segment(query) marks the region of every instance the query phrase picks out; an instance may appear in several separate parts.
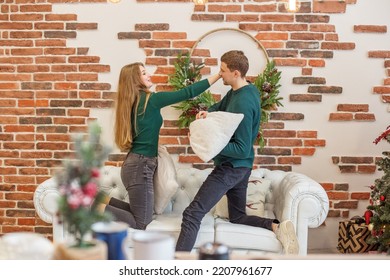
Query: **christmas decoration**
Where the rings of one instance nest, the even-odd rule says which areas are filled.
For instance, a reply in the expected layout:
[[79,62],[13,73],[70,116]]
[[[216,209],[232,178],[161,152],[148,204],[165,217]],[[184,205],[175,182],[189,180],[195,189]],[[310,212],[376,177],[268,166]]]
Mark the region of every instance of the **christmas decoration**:
[[[203,63],[199,64],[195,64],[191,62],[191,58],[189,52],[185,55],[179,54],[175,63],[175,73],[169,77],[169,84],[173,86],[175,90],[179,90],[196,82],[200,80],[202,76],[200,72],[204,65]],[[179,115],[178,124],[179,128],[188,128],[191,122],[195,120],[196,116],[199,111],[205,111],[212,105],[216,102],[209,89],[198,96],[194,98],[180,102],[178,105],[172,107],[183,112]]]
[[[281,86],[280,84],[281,72],[277,70],[274,61],[268,62],[264,71],[258,75],[254,83],[258,89],[260,93],[261,103],[261,119],[260,123],[262,124],[269,121],[270,111],[274,110],[278,107],[284,105],[280,102],[283,98],[279,96],[279,89]],[[258,134],[257,141],[262,149],[265,145],[265,141],[263,135],[262,129],[262,125],[260,125]]]
[[376,245],[367,243],[369,238],[370,238],[371,234],[368,226],[364,224],[364,219],[359,216],[355,216],[349,220],[341,221],[339,222],[338,243],[337,249],[341,253],[363,253],[374,250],[376,249]]
[[[384,173],[382,177],[375,180],[375,185],[371,187],[370,200],[370,204],[366,208],[374,213],[370,220],[370,226],[372,223],[371,238],[367,241],[373,244],[378,244],[378,252],[386,252],[390,255],[390,151],[386,151],[382,153],[384,156],[376,162],[379,171],[383,171]],[[377,145],[379,142],[384,140],[390,143],[390,126],[388,126],[386,130],[378,137],[373,141]]]
[[370,224],[370,220],[373,215],[373,212],[370,210],[366,210],[364,214],[365,221],[366,225],[369,225]]
[[[278,106],[283,106],[281,102],[283,98],[279,96],[281,72],[276,69],[274,61],[268,61],[266,67],[263,72],[258,75],[254,83],[260,92],[261,106],[261,115],[260,124],[268,122],[271,110],[276,110]],[[168,82],[173,86],[175,90],[178,90],[200,80],[202,77],[200,72],[204,65],[203,63],[199,64],[194,64],[191,60],[190,54],[188,53],[184,55],[179,54],[175,63],[175,73],[171,75]],[[196,114],[200,111],[205,111],[216,102],[210,91],[205,91],[204,93],[192,99],[181,102],[177,105],[173,106],[175,109],[183,111],[182,112],[179,117],[178,122],[179,128],[185,128],[189,127],[190,123],[195,120]],[[262,131],[262,125],[260,125],[258,135],[256,142],[262,149],[265,145],[265,142]]]
[[60,193],[59,208],[60,221],[64,223],[68,232],[75,240],[74,247],[84,248],[96,245],[86,240],[87,233],[91,232],[91,227],[95,222],[102,221],[108,221],[112,219],[111,215],[98,211],[97,206],[104,196],[103,192],[98,190],[99,179],[100,173],[99,169],[102,165],[104,159],[108,156],[110,149],[100,143],[100,137],[101,129],[96,121],[89,124],[89,133],[87,141],[84,141],[82,134],[78,135],[74,138],[75,159],[66,159],[64,162],[64,167],[56,176]]

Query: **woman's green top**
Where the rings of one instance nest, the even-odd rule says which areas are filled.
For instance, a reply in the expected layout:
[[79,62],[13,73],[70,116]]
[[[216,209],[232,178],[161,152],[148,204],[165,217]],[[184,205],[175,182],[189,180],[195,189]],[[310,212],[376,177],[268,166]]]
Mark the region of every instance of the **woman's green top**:
[[205,79],[179,90],[172,92],[155,92],[151,94],[144,113],[144,108],[146,97],[146,92],[141,92],[140,100],[137,112],[138,112],[135,134],[130,152],[138,154],[150,157],[156,157],[158,153],[158,143],[160,130],[163,120],[161,113],[161,108],[186,100],[198,96],[211,86],[208,81],[209,80]]

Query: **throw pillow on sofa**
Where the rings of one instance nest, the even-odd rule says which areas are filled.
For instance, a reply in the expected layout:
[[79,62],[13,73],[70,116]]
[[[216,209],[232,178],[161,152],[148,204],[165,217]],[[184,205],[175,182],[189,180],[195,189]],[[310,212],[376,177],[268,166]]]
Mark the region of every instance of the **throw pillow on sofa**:
[[232,113],[221,111],[217,111],[208,113],[206,118],[197,119],[190,124],[189,128],[190,134],[189,138],[191,147],[196,155],[205,162],[209,161],[217,155],[228,143],[244,116],[243,114]]
[[[271,181],[266,179],[260,178],[262,179],[256,178],[249,178],[247,193],[246,212],[247,215],[253,215],[261,217],[264,217],[264,208],[266,196],[270,189],[271,185]],[[227,198],[225,194],[217,204],[216,203],[215,209],[214,216],[225,219],[229,218],[227,202]]]
[[169,203],[172,197],[176,192],[179,186],[177,179],[176,169],[173,160],[167,150],[165,146],[159,145],[158,148],[158,164],[157,169],[155,173],[154,180],[154,212],[157,214],[161,214]]

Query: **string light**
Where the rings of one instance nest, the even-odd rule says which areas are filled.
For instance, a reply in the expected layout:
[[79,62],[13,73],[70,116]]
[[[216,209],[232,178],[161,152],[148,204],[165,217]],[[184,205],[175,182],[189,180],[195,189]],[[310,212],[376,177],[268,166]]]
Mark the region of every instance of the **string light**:
[[300,9],[301,3],[300,1],[296,0],[286,0],[285,3],[285,7],[288,12],[296,12]]
[[194,5],[205,5],[206,4],[208,0],[194,0],[192,1],[196,4]]

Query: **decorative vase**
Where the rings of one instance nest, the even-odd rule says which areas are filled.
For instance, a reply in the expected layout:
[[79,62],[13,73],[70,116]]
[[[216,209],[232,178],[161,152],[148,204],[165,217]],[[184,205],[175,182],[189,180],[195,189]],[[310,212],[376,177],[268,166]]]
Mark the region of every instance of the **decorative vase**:
[[107,246],[105,242],[97,239],[90,240],[90,246],[86,247],[76,247],[66,243],[57,244],[54,254],[54,259],[59,260],[107,260]]

